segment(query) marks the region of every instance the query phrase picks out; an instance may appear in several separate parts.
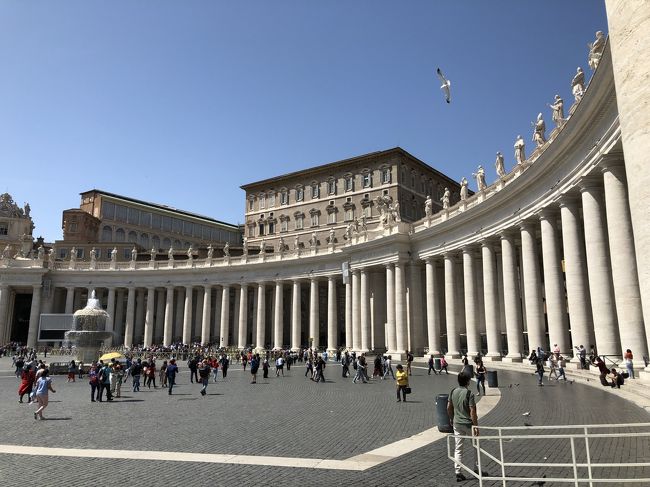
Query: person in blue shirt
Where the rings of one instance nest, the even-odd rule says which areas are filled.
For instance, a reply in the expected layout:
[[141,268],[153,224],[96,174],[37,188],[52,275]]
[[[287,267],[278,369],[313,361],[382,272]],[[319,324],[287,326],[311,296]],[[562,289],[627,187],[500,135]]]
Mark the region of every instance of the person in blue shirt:
[[172,389],[175,384],[175,378],[178,371],[178,367],[175,359],[171,359],[167,366],[166,373],[168,381],[168,394],[171,395],[172,393]]
[[39,405],[39,407],[35,413],[34,411],[34,419],[43,419],[42,411],[47,407],[49,399],[48,392],[50,391],[54,393],[56,392],[52,386],[52,381],[49,375],[49,369],[44,369],[43,373],[36,383],[35,397]]

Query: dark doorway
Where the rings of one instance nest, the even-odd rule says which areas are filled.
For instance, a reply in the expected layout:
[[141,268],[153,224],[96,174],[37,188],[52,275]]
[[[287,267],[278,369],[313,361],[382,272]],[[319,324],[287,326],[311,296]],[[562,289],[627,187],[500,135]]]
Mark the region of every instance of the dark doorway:
[[26,344],[28,335],[29,323],[32,299],[32,294],[16,294],[14,302],[13,316],[10,341]]

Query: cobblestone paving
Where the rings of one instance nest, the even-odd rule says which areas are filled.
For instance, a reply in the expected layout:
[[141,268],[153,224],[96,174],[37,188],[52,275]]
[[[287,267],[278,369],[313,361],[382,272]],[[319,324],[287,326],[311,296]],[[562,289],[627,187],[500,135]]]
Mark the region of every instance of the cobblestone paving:
[[[330,365],[326,370],[328,382],[320,385],[305,379],[303,367],[293,367],[287,377],[263,379],[251,386],[249,374],[232,367],[227,381],[209,385],[207,398],[200,397],[197,384],[188,384],[189,371],[183,366],[176,395],[169,396],[158,388],[132,394],[128,383],[123,399],[108,403],[90,403],[87,380],[68,384],[63,376],[54,376],[55,394],[50,394],[51,404],[45,412],[48,421],[33,421],[32,406],[17,403],[18,380],[11,376],[9,358],[0,359],[0,406],[2,410],[2,444],[57,447],[216,453],[334,459],[345,459],[417,433],[435,425],[435,394],[448,392],[456,384],[456,376],[427,376],[426,369],[415,368],[411,383],[414,391],[409,404],[395,403],[393,380],[356,385],[340,376],[340,366]],[[366,486],[470,485],[475,483],[456,484],[443,440],[362,472],[281,467],[138,460],[93,459],[0,455],[0,485],[16,485],[18,468],[22,473],[22,480],[41,486],[79,486],[109,484],[153,485],[164,482],[172,486],[191,481],[193,485],[281,485],[311,481],[335,485],[353,482]],[[532,424],[577,424],[650,421],[649,413],[605,391],[576,384],[552,383],[540,389],[532,375],[499,370],[502,399],[493,412],[479,422],[484,425],[523,426],[525,420]],[[505,447],[515,461],[541,461],[540,450],[552,450],[554,457],[565,455],[564,447],[526,442]],[[620,458],[633,455],[647,462],[650,450],[646,441],[618,440],[601,448]],[[529,418],[522,417],[522,411],[532,411]],[[611,476],[622,474],[616,469],[611,469]]]

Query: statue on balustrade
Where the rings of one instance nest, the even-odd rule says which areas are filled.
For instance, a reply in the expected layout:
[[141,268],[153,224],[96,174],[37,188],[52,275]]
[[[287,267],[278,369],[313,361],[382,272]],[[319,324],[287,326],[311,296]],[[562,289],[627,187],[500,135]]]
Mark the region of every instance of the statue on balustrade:
[[536,122],[531,122],[534,128],[533,133],[532,139],[536,144],[537,147],[541,147],[546,141],[545,134],[545,123],[542,116],[542,113],[539,113]]
[[518,135],[516,141],[514,145],[515,152],[514,153],[516,164],[520,164],[524,163],[526,158],[525,153],[525,143],[521,135]]
[[74,263],[77,259],[77,251],[76,247],[73,247],[70,252],[70,262]]
[[296,235],[294,241],[294,251],[299,251],[300,247],[300,239],[298,235]]
[[136,247],[134,246],[131,252],[131,261],[136,262],[138,253]]
[[194,250],[192,245],[190,245],[187,251],[188,260],[192,261],[194,257]]
[[156,248],[152,247],[152,249],[150,251],[150,259],[151,261],[155,261],[156,260],[156,256],[157,252]]
[[318,244],[318,240],[316,232],[313,232],[311,237],[309,241],[310,247],[316,247]]
[[260,254],[265,254],[266,250],[266,243],[264,239],[262,239],[260,243],[259,255]]
[[506,174],[504,163],[504,158],[501,152],[499,150],[496,154],[495,166],[496,172],[499,178],[503,178],[507,175]]
[[[443,195],[441,199],[443,209],[448,209],[450,205],[450,191],[447,186],[446,188],[445,186]],[[432,208],[430,208],[428,213],[427,216],[431,216],[432,210]]]
[[242,254],[245,256],[249,255],[248,254],[248,243],[246,238],[243,239],[242,250]]
[[110,256],[111,262],[115,263],[117,259],[117,255],[118,251],[116,247],[114,247],[111,251]]
[[[425,201],[425,205],[424,212],[425,210],[425,215],[427,218],[432,216],[432,211],[433,213],[432,206],[432,200],[429,194],[426,198]],[[444,195],[443,198],[444,200]]]
[[95,248],[93,247],[90,252],[90,261],[94,263],[95,261],[96,263],[97,256],[97,252]]
[[344,238],[347,240],[351,240],[353,231],[353,226],[351,222],[347,224],[346,229],[344,234]]
[[37,259],[39,260],[43,260],[44,258],[45,251],[42,245],[38,247],[37,252]]
[[467,178],[463,177],[460,182],[460,200],[464,202],[467,198],[468,194],[468,183]]
[[485,177],[485,173],[484,168],[480,165],[479,165],[476,173],[471,174],[476,180],[477,184],[477,188],[479,192],[485,190],[487,186],[486,184]]
[[26,202],[24,205],[24,213],[25,217],[30,217],[31,208],[30,207],[29,203]]
[[391,211],[392,217],[395,222],[401,222],[400,207],[399,201],[395,200],[392,206]]
[[174,251],[173,246],[170,246],[169,250],[168,251],[168,261],[174,261]]
[[283,236],[281,236],[279,240],[278,247],[279,253],[282,254],[285,252],[286,248],[286,247]]
[[362,232],[366,232],[367,230],[367,221],[365,213],[362,213],[360,218],[358,220],[358,224]]
[[594,70],[596,69],[602,56],[604,50],[605,44],[605,37],[603,31],[597,31],[595,34],[596,38],[594,42],[588,44],[589,50],[588,63],[591,69]]
[[576,103],[580,101],[584,93],[584,86],[585,80],[584,73],[581,67],[577,67],[577,72],[573,79],[571,84],[572,88],[572,93],[574,96]]
[[329,232],[329,237],[328,235],[327,241],[329,244],[333,244],[335,241],[335,232],[333,228],[331,228]]
[[549,104],[549,106],[552,110],[552,119],[556,126],[556,127],[560,127],[565,121],[563,107],[563,100],[560,95],[555,94],[554,104]]
[[[207,248],[207,259],[212,259],[213,257],[214,248],[213,248],[212,244],[209,244]],[[228,255],[226,253],[226,247],[228,244],[227,242],[226,245],[224,247],[224,255]]]
[[10,257],[11,249],[9,245],[6,245],[2,252],[1,258],[4,259],[9,259]]
[[54,248],[51,248],[48,254],[48,262],[53,265],[56,259],[56,252]]

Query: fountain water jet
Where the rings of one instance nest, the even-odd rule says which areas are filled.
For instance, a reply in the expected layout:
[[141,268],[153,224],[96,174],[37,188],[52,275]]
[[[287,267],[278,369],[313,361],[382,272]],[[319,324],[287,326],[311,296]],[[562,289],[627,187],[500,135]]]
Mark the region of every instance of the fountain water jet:
[[93,290],[85,308],[77,311],[73,314],[73,326],[72,330],[65,333],[65,339],[69,341],[76,346],[77,354],[77,359],[82,363],[90,363],[97,360],[99,356],[99,351],[103,341],[109,338],[113,337],[113,332],[105,330],[108,313],[102,309],[100,303]]

